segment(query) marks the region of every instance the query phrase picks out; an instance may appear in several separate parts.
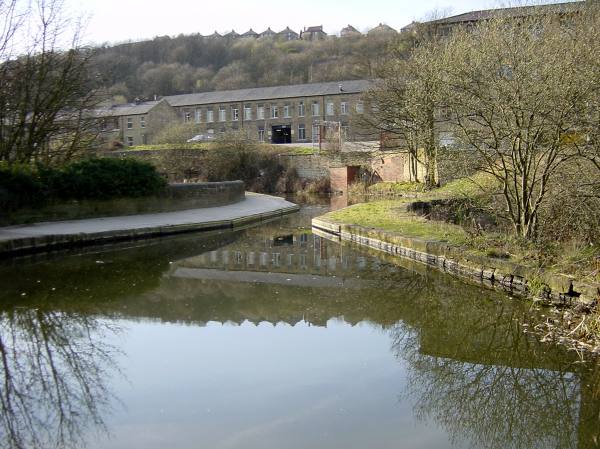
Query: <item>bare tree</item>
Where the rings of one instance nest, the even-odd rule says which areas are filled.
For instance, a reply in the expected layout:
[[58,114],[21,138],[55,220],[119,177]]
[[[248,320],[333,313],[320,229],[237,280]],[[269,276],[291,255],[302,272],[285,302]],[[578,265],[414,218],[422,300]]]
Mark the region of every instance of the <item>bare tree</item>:
[[451,108],[457,137],[469,148],[474,149],[481,157],[482,162],[480,168],[498,181],[508,217],[518,235],[528,238],[536,237],[540,209],[546,200],[550,187],[560,179],[561,169],[578,155],[574,139],[580,131],[581,118],[594,89],[588,73],[580,66],[584,49],[575,28],[560,23],[559,15],[550,14],[542,17],[523,18],[518,21],[500,19],[481,24],[470,32],[455,32],[439,52],[438,59],[444,63],[443,81],[446,87],[445,95]]
[[91,53],[79,45],[79,25],[72,26],[71,22],[62,16],[62,0],[35,0],[23,9],[19,9],[20,2],[16,0],[0,0],[0,12],[5,13],[0,20],[0,152],[0,160],[10,163],[39,161],[46,163],[61,163],[89,146],[93,140],[96,127],[94,115],[87,111],[96,104],[98,97],[96,87],[87,67]]
[[412,51],[409,58],[405,58],[402,51],[397,52],[382,71],[382,81],[366,95],[371,105],[371,111],[360,119],[366,127],[380,131],[384,148],[406,151],[410,156],[413,177],[417,180],[417,162],[425,167],[424,183],[429,187],[437,185],[437,157],[439,146],[439,132],[445,121],[444,115],[438,112],[444,109],[441,83],[438,74],[437,44],[433,42],[421,44]]

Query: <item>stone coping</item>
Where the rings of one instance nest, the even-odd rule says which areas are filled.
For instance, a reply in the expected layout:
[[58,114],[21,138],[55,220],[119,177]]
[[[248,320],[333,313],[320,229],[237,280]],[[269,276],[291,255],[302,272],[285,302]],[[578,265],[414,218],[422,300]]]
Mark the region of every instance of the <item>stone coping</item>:
[[263,221],[298,211],[300,206],[278,197],[247,192],[244,200],[236,203],[222,206],[163,213],[147,214],[54,222],[48,222],[5,227],[0,228],[0,257],[8,257],[19,254],[51,251],[52,250],[85,246],[175,234],[222,229],[232,229]]
[[597,304],[600,293],[600,284],[581,282],[571,276],[553,273],[517,264],[513,262],[485,256],[469,255],[462,249],[442,241],[406,237],[397,233],[354,225],[344,224],[322,217],[312,219],[313,228],[340,241],[347,241],[396,256],[416,261],[456,276],[471,280],[492,288],[504,290],[531,297],[549,304],[565,306],[581,305],[591,307]]

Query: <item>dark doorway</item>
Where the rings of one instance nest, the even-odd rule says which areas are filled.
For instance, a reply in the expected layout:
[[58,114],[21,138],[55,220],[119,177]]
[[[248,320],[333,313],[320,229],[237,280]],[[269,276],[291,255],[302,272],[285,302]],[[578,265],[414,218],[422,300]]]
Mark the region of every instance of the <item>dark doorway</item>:
[[276,126],[272,126],[272,138],[271,140],[273,144],[282,144],[291,143],[291,125],[278,125]]

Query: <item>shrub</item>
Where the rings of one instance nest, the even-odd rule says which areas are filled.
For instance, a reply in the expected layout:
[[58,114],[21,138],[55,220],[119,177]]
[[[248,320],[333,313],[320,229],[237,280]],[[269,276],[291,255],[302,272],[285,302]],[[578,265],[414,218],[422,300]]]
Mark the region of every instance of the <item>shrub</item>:
[[122,197],[134,197],[147,196],[159,193],[166,185],[166,181],[159,175],[151,164],[132,159],[98,159],[94,158],[75,163],[67,166],[56,176],[51,181],[51,189],[55,196],[64,199],[106,199]]
[[222,134],[216,141],[211,143],[206,155],[205,164],[207,181],[243,180],[248,190],[270,193],[277,191],[278,182],[285,172],[285,168],[280,162],[277,149],[263,146],[248,138],[243,131]]
[[59,169],[41,166],[15,165],[8,167],[0,167],[0,207],[4,210],[14,210],[27,207],[37,207],[51,200],[88,199],[110,199],[114,198],[147,196],[159,193],[167,184],[151,164],[131,159],[87,159]]
[[13,210],[28,206],[36,206],[42,204],[49,194],[47,187],[39,178],[35,170],[31,167],[27,165],[14,165],[12,166],[0,166],[0,208],[3,210]]

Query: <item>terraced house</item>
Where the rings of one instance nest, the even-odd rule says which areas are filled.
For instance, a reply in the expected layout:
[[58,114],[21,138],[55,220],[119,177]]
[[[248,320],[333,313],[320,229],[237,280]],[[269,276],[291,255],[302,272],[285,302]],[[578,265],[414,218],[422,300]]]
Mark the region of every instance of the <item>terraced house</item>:
[[199,125],[203,132],[210,135],[238,129],[246,129],[250,136],[256,136],[260,141],[278,144],[318,141],[322,122],[338,122],[346,139],[351,140],[353,135],[350,126],[350,116],[354,113],[361,114],[365,110],[361,95],[371,87],[373,82],[368,80],[352,80],[350,81],[316,83],[188,94],[169,96],[164,98],[175,110],[180,120],[184,122],[193,122]]

